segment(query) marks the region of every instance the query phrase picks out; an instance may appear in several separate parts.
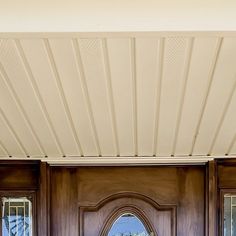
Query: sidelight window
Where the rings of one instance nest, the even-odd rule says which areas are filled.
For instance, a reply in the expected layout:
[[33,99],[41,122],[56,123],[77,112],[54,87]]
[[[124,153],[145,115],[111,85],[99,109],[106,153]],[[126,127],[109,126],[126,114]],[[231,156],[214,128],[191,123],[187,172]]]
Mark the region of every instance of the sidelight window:
[[224,236],[236,236],[236,195],[229,194],[225,194],[224,197]]
[[2,229],[2,236],[32,236],[32,204],[31,200],[26,197],[2,197],[1,201],[2,205],[1,207],[2,223],[1,225]]
[[138,217],[133,214],[129,213],[124,213],[126,214],[122,214],[113,224],[108,234],[108,236],[146,236],[151,235],[150,232],[148,232],[146,228],[142,222]]

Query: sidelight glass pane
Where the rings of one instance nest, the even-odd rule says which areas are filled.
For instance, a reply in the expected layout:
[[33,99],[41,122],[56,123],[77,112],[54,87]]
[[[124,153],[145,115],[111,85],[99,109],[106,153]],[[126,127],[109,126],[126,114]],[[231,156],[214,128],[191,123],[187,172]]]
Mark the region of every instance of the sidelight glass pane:
[[229,197],[225,196],[224,199],[224,236],[231,236],[231,197]]
[[3,199],[2,197],[2,235],[5,236],[32,236],[32,205],[31,201],[26,198],[27,197],[13,198],[8,198],[4,197]]
[[227,194],[225,195],[224,196],[224,236],[236,236],[236,195]]
[[236,196],[232,196],[232,204],[236,206]]
[[236,207],[232,207],[232,235],[235,236],[236,236]]
[[134,214],[128,213],[124,213],[126,214],[121,215],[114,223],[108,234],[108,236],[146,236],[150,235],[147,231],[144,225],[138,217],[137,218]]

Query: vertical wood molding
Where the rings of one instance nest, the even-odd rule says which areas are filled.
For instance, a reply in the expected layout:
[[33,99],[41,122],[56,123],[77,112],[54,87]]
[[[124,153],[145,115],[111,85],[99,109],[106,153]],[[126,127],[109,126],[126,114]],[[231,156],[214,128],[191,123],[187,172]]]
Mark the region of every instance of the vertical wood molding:
[[208,236],[216,236],[218,235],[217,224],[217,194],[217,171],[216,162],[214,161],[209,161],[208,166],[208,227],[209,231],[208,232]]
[[[51,202],[50,208],[51,212],[51,220],[50,222],[51,226],[50,230],[52,236],[78,236],[79,231],[78,230],[78,221],[79,223],[78,216],[79,211],[78,208],[78,183],[77,185],[78,178],[77,173],[79,168],[73,167],[51,167],[50,170],[51,177],[50,181],[51,185],[50,194],[51,194],[50,198]],[[91,227],[93,227],[94,222],[91,222]],[[87,192],[83,194],[88,194]]]
[[38,230],[38,235],[41,236],[41,235],[46,236],[50,236],[50,187],[50,169],[48,164],[46,163],[41,162],[40,165],[40,178],[38,196],[37,207],[38,205],[38,226],[37,224]]

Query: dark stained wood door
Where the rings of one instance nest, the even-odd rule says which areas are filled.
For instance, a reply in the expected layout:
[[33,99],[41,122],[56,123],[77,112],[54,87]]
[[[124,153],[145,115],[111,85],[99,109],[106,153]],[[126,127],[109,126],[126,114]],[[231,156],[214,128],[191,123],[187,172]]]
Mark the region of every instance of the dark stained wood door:
[[185,166],[181,167],[175,166],[170,167],[164,166],[157,167],[76,167],[72,168],[58,167],[51,168],[51,235],[60,236],[107,236],[108,231],[115,219],[124,213],[130,212],[135,215],[144,222],[145,226],[157,236],[205,236],[205,166]]

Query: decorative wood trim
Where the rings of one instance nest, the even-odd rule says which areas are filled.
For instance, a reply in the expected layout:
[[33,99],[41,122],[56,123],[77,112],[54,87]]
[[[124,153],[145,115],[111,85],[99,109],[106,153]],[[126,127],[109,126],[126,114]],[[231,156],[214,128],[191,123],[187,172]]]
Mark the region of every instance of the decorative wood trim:
[[209,156],[191,156],[191,158],[181,157],[173,157],[155,156],[151,157],[143,156],[136,157],[130,156],[124,156],[117,158],[112,157],[108,156],[104,157],[96,157],[86,156],[86,158],[77,156],[72,157],[43,159],[45,161],[52,166],[166,166],[164,165],[171,166],[176,165],[180,166],[193,165],[203,165],[210,161],[214,159],[213,157]]
[[[176,235],[177,229],[176,219],[177,215],[177,206],[173,204],[160,205],[157,202],[150,198],[142,194],[131,192],[121,192],[123,193],[119,193],[111,195],[96,204],[88,205],[90,204],[82,205],[84,204],[79,205],[79,235],[81,236],[83,235],[84,215],[85,212],[93,212],[97,211],[107,204],[108,203],[114,200],[124,198],[132,198],[141,200],[148,203],[152,206],[159,211],[171,211],[171,220],[172,224],[171,226],[172,230],[172,234],[170,235]],[[125,209],[130,209],[136,212],[141,219],[144,220],[145,224],[150,228],[147,228],[152,230],[155,228],[149,223],[147,223],[147,217],[139,210],[135,206],[131,205],[124,205],[115,211],[119,212],[116,214],[114,210],[111,214],[112,220],[117,216],[117,214],[123,211]],[[104,230],[99,234],[102,236],[106,235],[103,233],[107,232],[107,227],[109,227],[109,221],[110,223],[109,219],[108,221],[104,223],[102,228],[104,228]],[[157,236],[156,232],[154,232],[156,236]]]
[[39,178],[40,178],[39,182],[38,201],[37,207],[38,223],[38,235],[50,236],[50,168],[48,164],[46,163],[40,163],[40,174]]
[[208,164],[208,230],[208,235],[210,236],[214,236],[218,235],[217,228],[217,219],[218,217],[217,210],[217,169],[216,162],[214,161],[210,161]]
[[129,198],[131,197],[136,199],[140,199],[146,202],[147,202],[159,210],[169,210],[177,207],[176,205],[172,204],[164,204],[166,205],[159,204],[151,198],[139,193],[129,192],[121,192],[123,193],[119,193],[111,195],[107,197],[98,203],[89,205],[79,204],[79,208],[85,210],[91,211],[93,210],[95,211],[99,209],[105,205],[109,202],[116,199],[123,198]]

